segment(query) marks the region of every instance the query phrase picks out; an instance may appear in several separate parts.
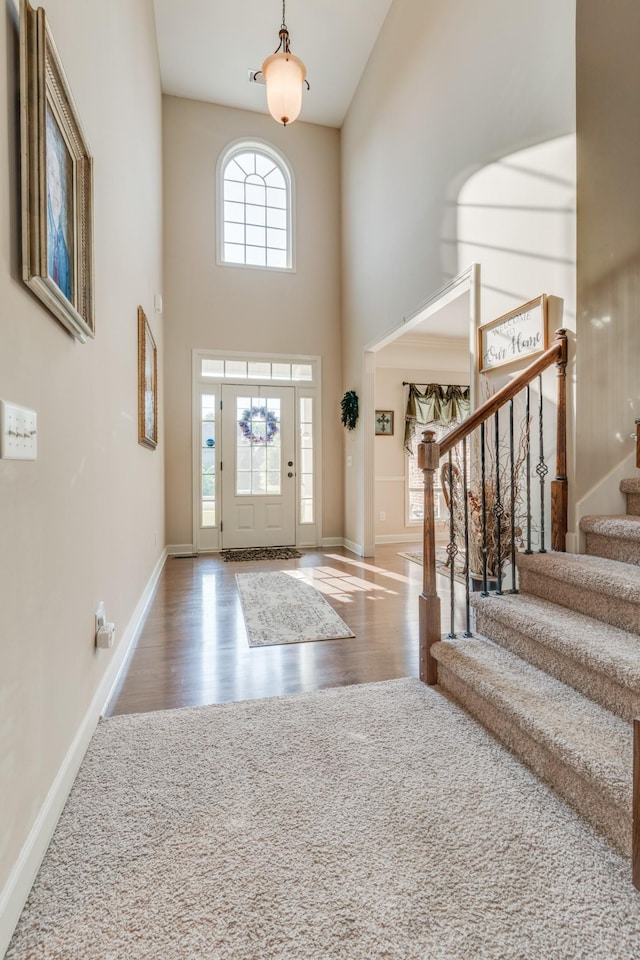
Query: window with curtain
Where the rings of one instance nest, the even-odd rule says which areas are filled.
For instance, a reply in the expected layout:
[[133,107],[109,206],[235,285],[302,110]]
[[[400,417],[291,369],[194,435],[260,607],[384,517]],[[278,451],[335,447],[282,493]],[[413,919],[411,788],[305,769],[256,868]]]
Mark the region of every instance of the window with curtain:
[[[422,472],[417,466],[417,446],[422,438],[422,431],[428,428],[436,432],[436,440],[440,440],[455,424],[460,422],[470,414],[470,391],[468,386],[452,385],[428,384],[421,389],[420,385],[410,384],[405,417],[404,447],[407,454],[405,462],[406,494],[406,524],[421,523],[424,516],[424,484]],[[441,502],[440,474],[438,470],[434,475],[434,485],[437,495],[435,499],[435,515],[438,520],[444,512]]]

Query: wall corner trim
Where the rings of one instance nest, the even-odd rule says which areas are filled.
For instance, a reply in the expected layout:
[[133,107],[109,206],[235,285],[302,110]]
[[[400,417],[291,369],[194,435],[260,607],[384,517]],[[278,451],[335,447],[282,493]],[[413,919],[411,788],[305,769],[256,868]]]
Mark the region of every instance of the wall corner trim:
[[343,541],[343,545],[345,548],[359,557],[364,557],[365,555],[364,549],[362,545],[356,543],[344,537]]
[[108,702],[141,629],[144,618],[168,555],[165,548],[160,556],[144,590],[123,633],[122,638],[82,720],[14,866],[0,895],[0,957],[4,956],[63,809],[92,736],[105,707]]

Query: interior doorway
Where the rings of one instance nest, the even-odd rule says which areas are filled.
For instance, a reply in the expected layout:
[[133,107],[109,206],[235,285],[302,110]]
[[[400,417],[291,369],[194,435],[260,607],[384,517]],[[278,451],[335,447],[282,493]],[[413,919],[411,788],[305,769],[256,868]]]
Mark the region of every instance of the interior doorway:
[[[433,352],[438,344],[455,340],[468,355],[465,365],[464,381],[470,385],[471,409],[475,408],[478,385],[476,370],[477,329],[480,323],[480,264],[475,263],[435,293],[400,324],[382,338],[367,345],[364,352],[363,389],[363,408],[364,422],[374,424],[376,409],[376,373],[379,358],[387,348],[399,348],[404,342],[410,345],[413,355],[417,355],[420,340]],[[372,429],[365,432],[363,458],[363,556],[374,556],[376,541],[376,476],[375,443],[377,439]],[[400,416],[396,432],[402,433],[404,425]],[[384,479],[401,480],[399,476]],[[415,539],[419,539],[419,533],[416,529]]]

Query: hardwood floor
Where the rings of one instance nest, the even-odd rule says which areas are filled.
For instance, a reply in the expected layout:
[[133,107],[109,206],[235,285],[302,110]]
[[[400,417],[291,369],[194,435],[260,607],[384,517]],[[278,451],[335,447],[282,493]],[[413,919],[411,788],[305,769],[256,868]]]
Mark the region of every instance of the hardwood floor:
[[[375,559],[361,559],[341,548],[307,551],[298,560],[225,563],[218,555],[168,559],[139,638],[124,675],[106,711],[106,716],[281,695],[330,687],[411,676],[418,674],[418,598],[422,582],[422,566],[398,556],[403,545],[378,546]],[[235,578],[237,572],[293,570],[303,571],[356,634],[356,638],[249,648]],[[443,628],[447,629],[448,596],[445,579],[441,577]]]

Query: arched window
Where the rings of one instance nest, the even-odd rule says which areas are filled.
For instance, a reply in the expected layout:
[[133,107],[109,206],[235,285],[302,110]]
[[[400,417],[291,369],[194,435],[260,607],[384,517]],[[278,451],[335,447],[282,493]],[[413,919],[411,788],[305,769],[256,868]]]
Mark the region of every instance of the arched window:
[[284,159],[268,145],[253,140],[232,144],[223,154],[219,163],[219,180],[221,189],[219,263],[281,269],[293,269],[292,220],[292,179],[290,171]]

